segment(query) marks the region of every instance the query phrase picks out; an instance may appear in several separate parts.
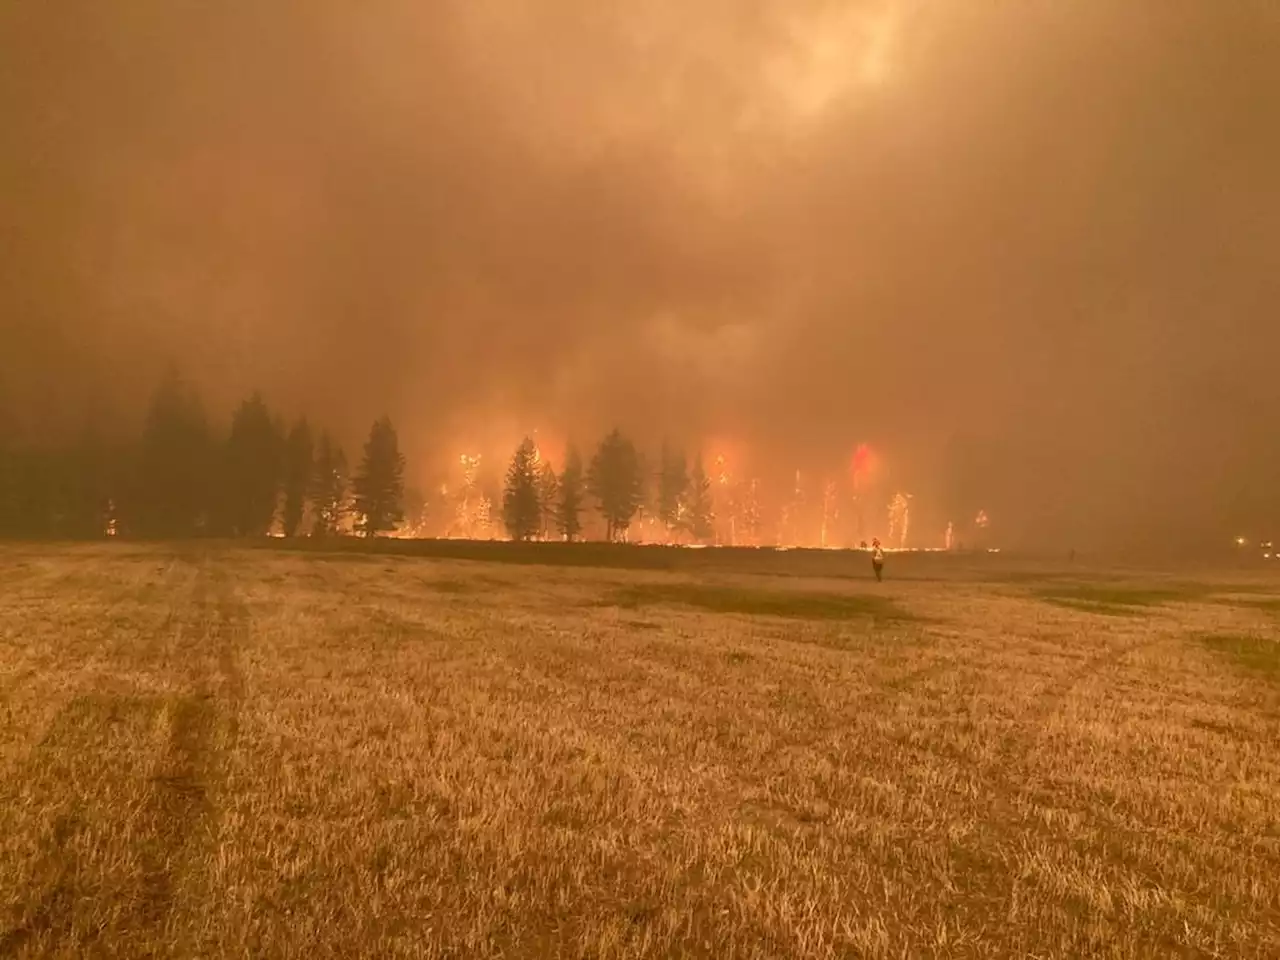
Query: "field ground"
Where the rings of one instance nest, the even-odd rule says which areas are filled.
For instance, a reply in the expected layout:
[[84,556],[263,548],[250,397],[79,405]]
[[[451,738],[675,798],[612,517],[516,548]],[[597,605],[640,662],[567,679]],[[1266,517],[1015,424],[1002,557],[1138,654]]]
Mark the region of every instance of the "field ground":
[[599,566],[550,566],[352,552],[115,544],[0,548],[0,957],[870,957],[1280,957],[1280,580],[1258,574],[1162,577],[894,557],[883,585],[849,555],[653,561],[660,554],[601,554]]

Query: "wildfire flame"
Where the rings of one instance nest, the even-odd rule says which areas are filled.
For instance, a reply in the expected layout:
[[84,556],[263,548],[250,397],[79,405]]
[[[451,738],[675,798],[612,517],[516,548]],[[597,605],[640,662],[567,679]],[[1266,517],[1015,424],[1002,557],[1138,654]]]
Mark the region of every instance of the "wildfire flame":
[[[713,533],[709,542],[716,545],[837,549],[857,546],[878,533],[886,549],[897,551],[951,550],[968,546],[960,540],[985,529],[990,522],[984,510],[969,524],[947,523],[931,546],[911,544],[913,496],[903,491],[892,496],[887,514],[874,506],[879,497],[879,456],[868,443],[859,443],[851,452],[847,471],[824,476],[794,470],[793,482],[783,489],[766,491],[745,467],[749,451],[722,438],[706,446],[713,501]],[[430,485],[429,504],[423,498],[394,534],[401,537],[441,537],[461,539],[490,539],[505,535],[494,497],[500,495],[505,457],[471,442],[463,442],[442,483],[439,477]],[[628,542],[687,546],[688,504],[680,501],[670,528],[650,507],[639,510],[627,533]],[[536,430],[532,432],[535,464],[549,464],[555,446]],[[594,536],[591,500],[585,506],[588,537]],[[358,518],[352,515],[347,520],[353,527]]]

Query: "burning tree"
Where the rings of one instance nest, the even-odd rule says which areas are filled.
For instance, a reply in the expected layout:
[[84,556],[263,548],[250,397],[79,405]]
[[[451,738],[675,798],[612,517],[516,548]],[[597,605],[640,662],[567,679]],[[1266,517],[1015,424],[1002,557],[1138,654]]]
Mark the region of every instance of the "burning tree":
[[974,545],[984,549],[989,544],[988,533],[990,526],[990,519],[985,509],[980,509],[973,522],[974,532]]
[[537,535],[541,527],[541,519],[536,462],[537,453],[532,439],[526,438],[516,450],[507,472],[503,503],[503,515],[505,527],[512,540],[527,541]]
[[792,546],[797,545],[801,539],[801,532],[800,528],[804,507],[804,499],[801,473],[798,469],[795,473],[792,494],[782,507],[779,535],[782,542],[787,545]]
[[286,441],[284,479],[284,505],[282,513],[282,526],[285,537],[295,537],[301,532],[307,499],[312,489],[314,474],[314,447],[311,429],[306,419],[302,418],[293,426]]
[[479,455],[464,454],[459,457],[463,475],[456,508],[453,529],[459,536],[469,539],[475,538],[479,522],[480,507],[483,498],[478,489],[478,474],[481,459]]
[[600,512],[606,523],[606,539],[611,542],[625,534],[643,499],[643,477],[639,458],[634,445],[616,428],[605,437],[592,460],[588,473],[587,488],[597,501]]
[[429,535],[430,525],[430,503],[424,491],[418,488],[407,487],[404,496],[404,519],[395,532],[395,536],[402,539],[419,539]]
[[223,527],[238,536],[265,536],[271,529],[277,510],[277,495],[280,485],[280,453],[284,442],[261,395],[256,392],[235,411],[225,449],[225,470],[222,487]]
[[486,493],[481,493],[477,499],[474,514],[474,526],[472,536],[476,539],[492,539],[493,509],[493,499]]
[[744,493],[742,514],[743,524],[743,531],[747,542],[754,546],[759,546],[762,515],[759,494],[759,480],[752,478],[746,485]]
[[824,484],[822,504],[822,516],[820,532],[820,546],[825,549],[829,546],[829,538],[832,527],[839,516],[837,497],[839,492],[835,480],[829,480]]
[[685,457],[682,451],[673,450],[665,441],[662,448],[658,482],[658,516],[666,528],[668,540],[675,540],[682,526],[683,518],[682,511],[689,488],[689,479]]
[[544,540],[549,540],[556,529],[559,492],[559,479],[549,461],[542,460],[538,466],[537,486],[540,520],[539,537]]
[[714,535],[714,510],[711,480],[706,475],[701,455],[696,459],[690,482],[686,505],[685,525],[695,541],[704,543]]
[[891,544],[896,541],[897,546],[902,547],[906,546],[910,522],[910,503],[911,495],[900,492],[893,497],[889,507],[889,529],[888,540]]
[[403,519],[404,479],[405,460],[399,450],[397,434],[389,418],[383,417],[374,424],[364,448],[364,454],[360,470],[353,484],[356,500],[356,510],[359,517],[358,530],[367,537],[375,537],[379,534],[393,530]]
[[341,531],[348,507],[347,476],[347,464],[345,455],[342,450],[334,445],[327,431],[321,435],[316,451],[312,483],[313,521],[312,534],[317,537],[334,536]]
[[714,517],[722,521],[722,527],[727,529],[727,536],[717,536],[717,542],[733,545],[737,543],[737,531],[739,508],[739,492],[725,457],[722,453],[716,457],[713,504]]
[[581,520],[584,483],[582,462],[576,448],[570,445],[566,451],[565,465],[560,478],[558,505],[556,516],[557,528],[565,540],[571,542],[579,537],[582,529]]

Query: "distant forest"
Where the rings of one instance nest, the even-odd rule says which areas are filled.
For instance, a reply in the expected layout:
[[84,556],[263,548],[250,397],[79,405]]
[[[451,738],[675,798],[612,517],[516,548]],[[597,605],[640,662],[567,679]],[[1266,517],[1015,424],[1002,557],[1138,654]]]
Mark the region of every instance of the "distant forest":
[[[171,370],[153,394],[139,435],[124,442],[106,442],[88,431],[73,443],[40,446],[0,442],[0,537],[21,539],[134,537],[144,539],[379,536],[572,541],[589,537],[602,540],[721,545],[858,546],[877,534],[890,546],[907,546],[911,528],[911,497],[900,493],[864,518],[860,501],[829,478],[810,493],[799,481],[766,511],[758,479],[732,476],[721,458],[709,465],[664,442],[656,461],[648,460],[618,428],[608,432],[585,460],[573,446],[564,451],[559,473],[529,437],[513,452],[502,477],[490,472],[481,477],[479,457],[461,456],[461,478],[430,491],[430,497],[405,485],[406,466],[394,424],[385,416],[371,425],[363,446],[351,458],[324,428],[303,418],[290,423],[273,412],[259,392],[239,403],[226,428],[215,427],[195,390]],[[949,525],[940,546],[983,546],[987,532],[987,516],[982,512],[955,535]]]
[[[127,443],[104,443],[89,432],[70,445],[44,446],[0,443],[0,536],[11,538],[212,538],[425,535],[425,504],[415,497],[413,516],[406,518],[405,462],[393,423],[384,417],[373,424],[359,456],[351,459],[326,431],[304,418],[291,423],[274,414],[258,392],[236,407],[225,432],[214,427],[196,391],[171,370],[154,393],[139,436]],[[448,500],[448,517],[436,516],[434,534],[483,538],[503,535],[518,540],[577,540],[589,522],[606,540],[624,540],[641,517],[665,540],[710,543],[717,539],[712,483],[699,457],[690,468],[683,454],[665,446],[653,478],[632,442],[616,429],[602,440],[586,465],[571,446],[558,474],[529,438],[522,442],[511,458],[501,493],[495,498],[478,488],[475,462],[463,457],[463,483]],[[760,514],[754,482],[731,506],[744,543],[760,536]]]

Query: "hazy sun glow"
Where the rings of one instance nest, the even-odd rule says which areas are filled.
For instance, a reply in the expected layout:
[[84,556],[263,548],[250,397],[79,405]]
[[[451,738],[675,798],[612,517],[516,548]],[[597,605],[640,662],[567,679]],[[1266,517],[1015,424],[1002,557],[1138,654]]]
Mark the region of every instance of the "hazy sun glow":
[[902,14],[900,6],[891,0],[880,4],[851,4],[838,6],[821,15],[792,24],[792,50],[775,66],[774,79],[777,90],[793,114],[801,118],[811,118],[823,113],[857,89],[882,86],[892,76]]

